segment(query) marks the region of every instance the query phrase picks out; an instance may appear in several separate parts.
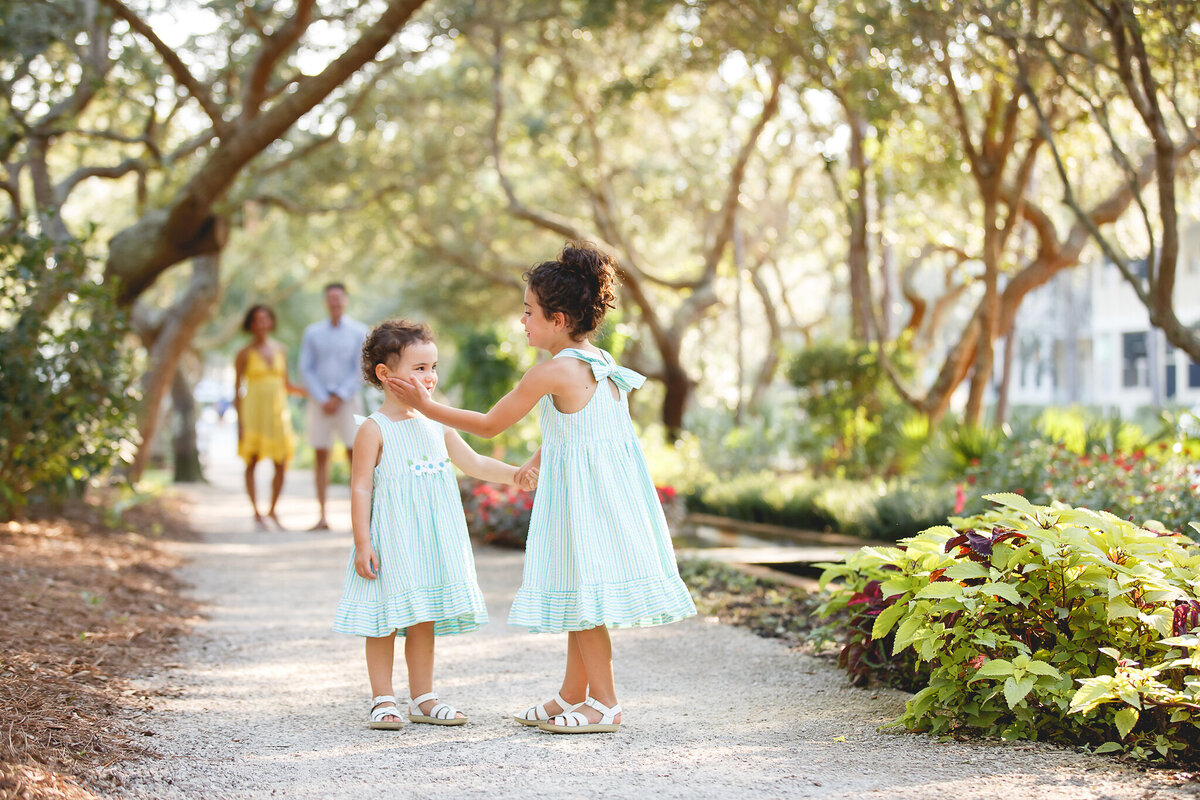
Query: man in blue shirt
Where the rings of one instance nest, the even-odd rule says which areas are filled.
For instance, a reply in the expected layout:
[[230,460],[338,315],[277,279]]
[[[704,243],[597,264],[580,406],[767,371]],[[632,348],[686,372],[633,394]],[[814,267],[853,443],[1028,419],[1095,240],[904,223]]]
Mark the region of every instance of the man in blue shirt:
[[325,510],[329,471],[329,456],[335,435],[341,438],[346,449],[348,459],[352,459],[352,447],[356,431],[355,414],[362,412],[361,386],[362,382],[361,352],[368,328],[345,314],[348,295],[343,283],[329,283],[324,291],[329,318],[309,325],[303,335],[300,357],[300,370],[309,392],[307,421],[309,440],[315,451],[315,480],[321,518],[311,530],[325,530],[329,528]]

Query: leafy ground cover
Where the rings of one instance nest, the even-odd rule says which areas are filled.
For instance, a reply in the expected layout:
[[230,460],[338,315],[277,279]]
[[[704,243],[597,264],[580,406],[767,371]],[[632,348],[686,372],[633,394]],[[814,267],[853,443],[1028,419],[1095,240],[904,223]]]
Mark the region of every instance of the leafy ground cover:
[[0,626],[5,631],[0,660],[0,798],[93,798],[91,788],[114,789],[112,765],[148,751],[140,732],[125,721],[133,711],[149,708],[154,699],[132,691],[127,678],[149,665],[167,660],[194,609],[180,594],[181,584],[169,572],[178,562],[154,542],[164,536],[180,538],[190,535],[180,510],[164,500],[129,509],[118,522],[98,505],[70,505],[61,516],[40,520],[7,522],[0,526]]
[[1138,758],[1192,764],[1200,760],[1200,545],[1159,525],[1144,528],[1107,513],[1061,505],[1039,506],[1014,493],[989,496],[997,507],[973,517],[955,517],[891,548],[863,548],[842,563],[827,565],[821,582],[834,588],[821,613],[849,616],[841,661],[857,682],[881,681],[922,686],[896,724],[937,734],[974,733],[1012,739],[1041,739],[1088,746],[1099,752],[1123,752]]

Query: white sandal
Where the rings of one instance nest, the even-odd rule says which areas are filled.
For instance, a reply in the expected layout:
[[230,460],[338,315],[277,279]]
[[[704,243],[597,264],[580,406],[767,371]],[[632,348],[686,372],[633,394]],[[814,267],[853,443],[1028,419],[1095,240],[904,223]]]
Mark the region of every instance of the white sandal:
[[[405,724],[401,718],[401,711],[396,705],[396,697],[389,695],[373,697],[371,708],[368,716],[370,729],[385,730],[398,730]],[[395,720],[389,721],[383,719],[389,716],[397,717]]]
[[458,710],[445,703],[437,702],[430,710],[428,715],[423,713],[420,709],[420,704],[429,700],[438,700],[438,695],[434,692],[430,692],[410,700],[408,718],[411,722],[418,723],[448,726],[455,726],[464,724],[468,721],[466,717],[457,717]]
[[619,704],[609,707],[589,696],[582,705],[587,705],[601,713],[602,717],[599,722],[593,723],[580,711],[571,711],[552,717],[549,721],[539,724],[540,730],[553,733],[581,733],[614,732],[620,730],[621,724],[614,721],[617,714],[621,713],[621,708]]
[[[531,707],[518,715],[512,715],[512,719],[525,726],[537,726],[550,720],[553,715],[549,714],[544,704],[539,704]],[[556,693],[554,700],[562,709],[561,714],[571,711],[581,705],[580,703],[569,703],[562,698],[561,693]]]

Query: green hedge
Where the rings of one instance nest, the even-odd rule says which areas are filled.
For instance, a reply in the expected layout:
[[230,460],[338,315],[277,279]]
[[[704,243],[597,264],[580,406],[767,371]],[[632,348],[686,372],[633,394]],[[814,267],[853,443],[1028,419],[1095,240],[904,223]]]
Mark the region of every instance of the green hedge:
[[742,475],[709,487],[688,497],[688,510],[748,521],[816,531],[832,531],[869,538],[895,539],[914,534],[936,521],[942,520],[953,510],[955,487],[894,482],[890,484],[809,478],[804,476],[783,476],[766,471]]

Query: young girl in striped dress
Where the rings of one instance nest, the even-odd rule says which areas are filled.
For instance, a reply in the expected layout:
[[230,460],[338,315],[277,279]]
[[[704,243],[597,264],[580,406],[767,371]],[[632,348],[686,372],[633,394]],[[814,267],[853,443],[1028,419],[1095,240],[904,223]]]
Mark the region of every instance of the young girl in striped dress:
[[510,427],[538,404],[544,443],[521,473],[541,468],[532,514],[522,584],[514,600],[508,622],[538,632],[568,633],[565,676],[556,697],[515,716],[516,722],[559,734],[618,731],[622,719],[614,684],[609,629],[665,624],[696,614],[689,592],[679,577],[665,519],[629,415],[627,393],[643,384],[644,376],[616,365],[611,356],[588,341],[614,303],[615,271],[609,257],[587,245],[567,245],[556,260],[541,263],[528,272],[522,320],[530,344],[554,356],[529,370],[515,388],[486,413],[461,410],[432,401],[426,384],[401,378],[389,381],[389,387],[430,419],[488,438]]
[[[408,720],[445,726],[465,724],[467,717],[440,700],[433,690],[434,637],[473,631],[487,622],[487,612],[477,580],[460,497],[451,463],[476,479],[513,484],[518,468],[475,453],[456,432],[424,417],[389,392],[380,408],[362,423],[354,441],[351,486],[354,545],[333,630],[364,636],[368,674],[373,697],[368,719],[370,728],[398,729],[402,723],[392,688],[395,635],[404,636],[410,695]],[[393,376],[417,382],[428,391],[437,385],[437,349],[429,326],[400,320],[383,322],[370,333],[364,343],[362,360],[365,379],[377,386]],[[523,488],[533,488],[537,474],[525,470]]]

